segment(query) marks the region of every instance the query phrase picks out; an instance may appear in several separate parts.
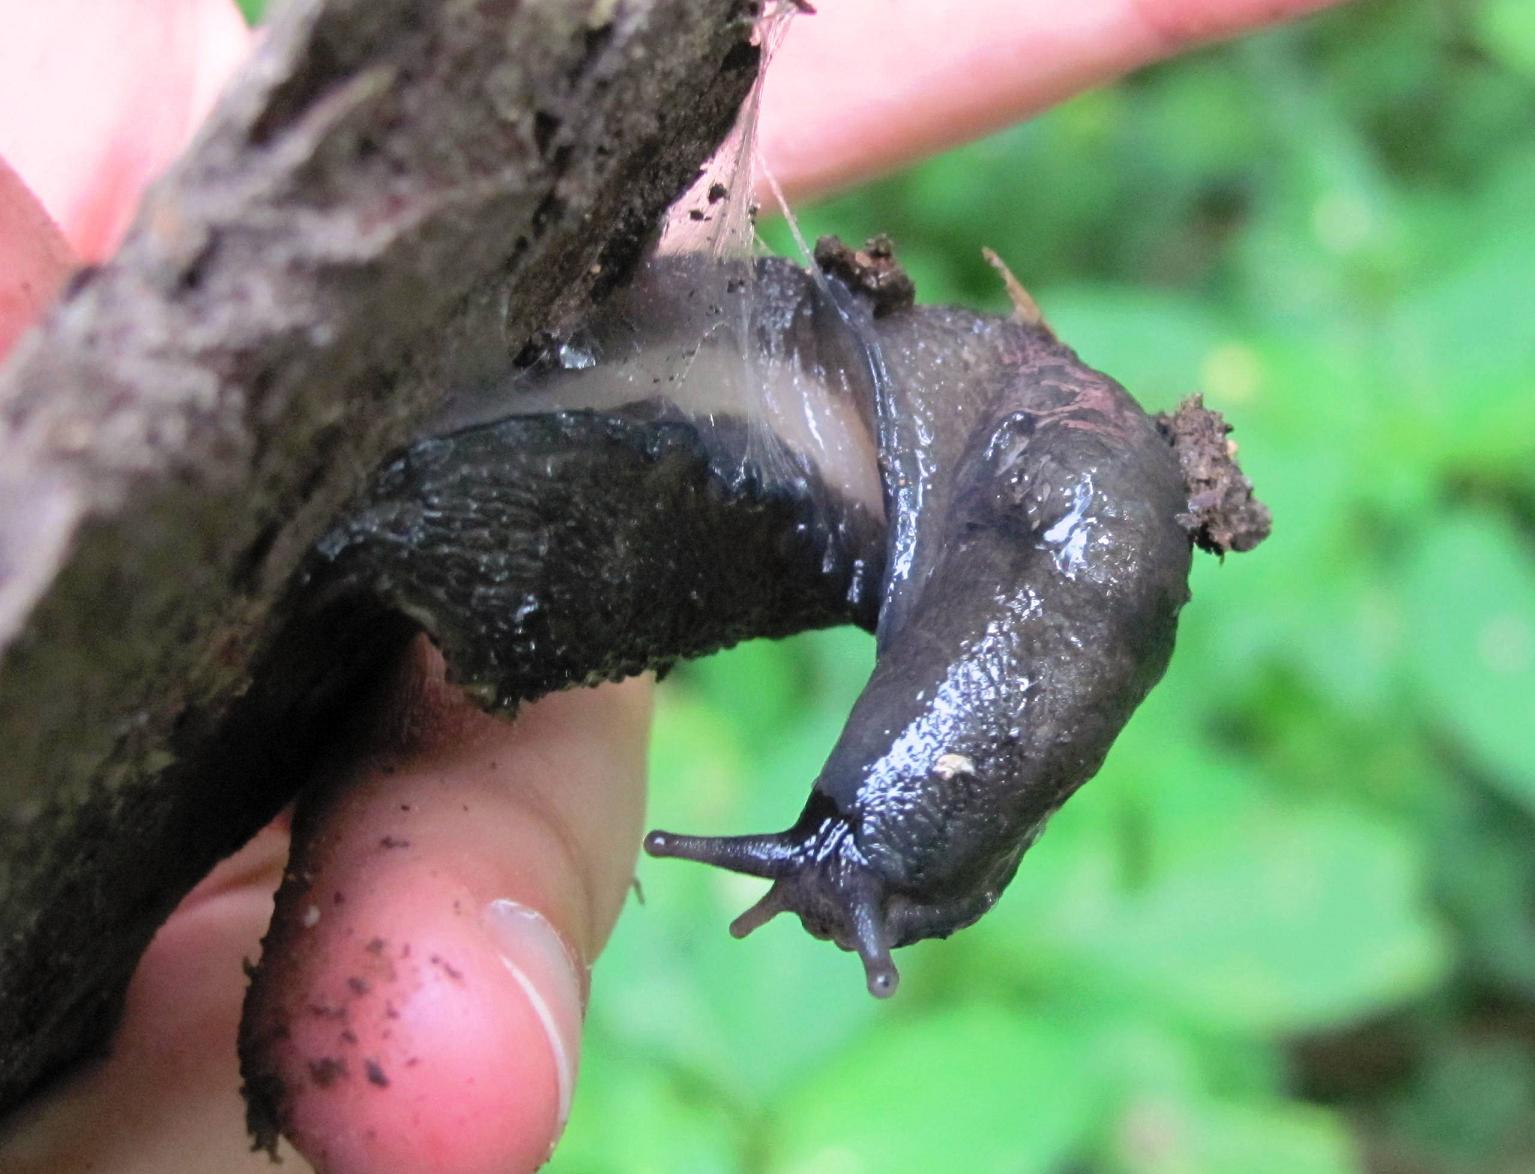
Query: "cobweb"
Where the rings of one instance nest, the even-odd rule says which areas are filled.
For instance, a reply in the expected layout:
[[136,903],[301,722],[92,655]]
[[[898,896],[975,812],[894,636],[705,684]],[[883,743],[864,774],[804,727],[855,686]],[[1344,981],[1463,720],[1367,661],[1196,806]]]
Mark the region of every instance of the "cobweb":
[[[813,264],[786,205],[778,197],[810,277],[788,278],[787,262],[767,262],[755,230],[756,194],[761,186],[777,192],[758,151],[757,128],[764,78],[797,6],[783,2],[761,17],[755,35],[762,49],[760,73],[731,133],[666,215],[654,245],[627,286],[614,292],[586,323],[551,344],[535,366],[512,372],[493,387],[454,397],[431,430],[443,432],[514,416],[557,411],[619,411],[641,404],[690,421],[713,451],[717,472],[731,484],[836,493],[881,512],[877,469],[867,429],[858,418],[857,397],[849,388],[872,375],[826,362],[822,351],[871,363],[846,292],[827,283]],[[820,296],[808,297],[811,281]]]

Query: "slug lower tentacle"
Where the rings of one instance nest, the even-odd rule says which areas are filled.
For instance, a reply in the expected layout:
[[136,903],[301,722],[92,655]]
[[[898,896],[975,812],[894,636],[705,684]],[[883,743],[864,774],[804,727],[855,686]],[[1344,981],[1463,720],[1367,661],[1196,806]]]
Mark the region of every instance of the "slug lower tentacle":
[[770,891],[731,926],[738,937],[788,910],[810,931],[860,955],[875,995],[896,989],[891,949],[969,925],[993,904],[1050,815],[1097,770],[1118,731],[1167,666],[1190,565],[1189,496],[1172,447],[1119,384],[1086,366],[1039,321],[909,304],[885,257],[828,250],[819,274],[771,260],[747,269],[686,259],[655,262],[583,334],[504,386],[461,396],[443,428],[387,468],[366,504],[325,541],[314,576],[332,597],[363,591],[410,615],[444,647],[454,674],[491,705],[652,667],[754,636],[852,620],[877,632],[877,664],[796,823],[781,834],[711,838],[652,832],[646,849],[770,879]]

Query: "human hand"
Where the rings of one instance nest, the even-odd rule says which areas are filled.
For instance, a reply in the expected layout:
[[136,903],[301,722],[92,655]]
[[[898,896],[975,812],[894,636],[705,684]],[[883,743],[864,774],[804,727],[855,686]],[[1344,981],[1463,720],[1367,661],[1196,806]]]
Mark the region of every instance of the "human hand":
[[[285,1125],[306,1155],[331,1170],[512,1170],[536,1167],[558,1136],[575,1066],[587,972],[626,897],[640,832],[648,685],[568,693],[527,708],[512,726],[482,715],[442,682],[438,660],[421,645],[323,768],[299,821],[294,872],[274,927],[264,977],[252,1000],[254,1031],[281,1012],[295,1033],[266,1053],[291,1092]],[[1050,0],[822,0],[822,13],[791,31],[764,101],[763,144],[774,172],[792,194],[823,190],[1011,119],[1199,39],[1319,7],[1316,0],[1084,0],[1068,14]],[[0,147],[63,228],[50,233],[45,213],[13,176],[0,184],[0,347],[57,285],[73,253],[88,260],[110,251],[143,184],[180,146],[217,74],[237,61],[245,38],[223,0],[173,0],[107,13],[91,0],[45,7],[0,0],[10,34],[0,54]],[[84,1067],[11,1121],[0,1157],[5,1169],[226,1170],[267,1168],[265,1156],[245,1153],[233,1044],[242,1000],[241,958],[255,956],[289,848],[288,829],[274,825],[198,887],[157,936],[135,977],[110,1057]],[[25,69],[28,45],[51,42],[85,67],[75,84]],[[80,167],[69,144],[88,130],[93,163]],[[24,111],[36,134],[6,130]]]
[[1147,64],[1216,41],[1336,5],[1341,0],[1078,0],[1070,5],[1037,0],[824,0],[813,19],[795,19],[767,74],[758,137],[767,165],[791,202],[826,193],[1015,122]]

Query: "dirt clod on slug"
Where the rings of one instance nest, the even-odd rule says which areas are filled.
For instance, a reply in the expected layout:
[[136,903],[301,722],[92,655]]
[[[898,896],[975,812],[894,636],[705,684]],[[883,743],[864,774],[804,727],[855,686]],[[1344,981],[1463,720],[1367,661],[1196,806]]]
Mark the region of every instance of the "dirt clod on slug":
[[1235,445],[1227,438],[1232,429],[1219,412],[1205,407],[1201,395],[1195,394],[1182,401],[1174,413],[1157,413],[1153,418],[1157,428],[1175,449],[1188,491],[1188,512],[1178,518],[1199,548],[1218,555],[1251,550],[1271,534],[1272,516],[1269,508],[1253,496],[1253,486],[1235,460]]
[[862,249],[855,249],[831,234],[818,239],[814,251],[815,262],[822,271],[841,280],[850,287],[867,295],[872,302],[874,315],[878,317],[913,306],[916,294],[914,282],[894,256],[894,244],[888,236],[881,234],[868,240]]

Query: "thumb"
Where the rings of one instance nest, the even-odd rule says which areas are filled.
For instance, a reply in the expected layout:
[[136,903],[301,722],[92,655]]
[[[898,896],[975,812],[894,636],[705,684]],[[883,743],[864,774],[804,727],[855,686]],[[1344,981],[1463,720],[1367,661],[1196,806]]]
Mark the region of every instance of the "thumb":
[[4,158],[0,156],[0,360],[49,303],[76,262],[70,248],[52,219]]
[[280,1131],[324,1171],[498,1171],[534,1169],[546,1160],[568,1114],[589,966],[607,937],[630,886],[643,813],[643,761],[650,711],[648,682],[562,694],[526,708],[513,725],[481,714],[442,680],[440,660],[422,645],[373,750],[315,787],[295,819],[293,853],[246,1006],[241,1058],[263,1141]]

